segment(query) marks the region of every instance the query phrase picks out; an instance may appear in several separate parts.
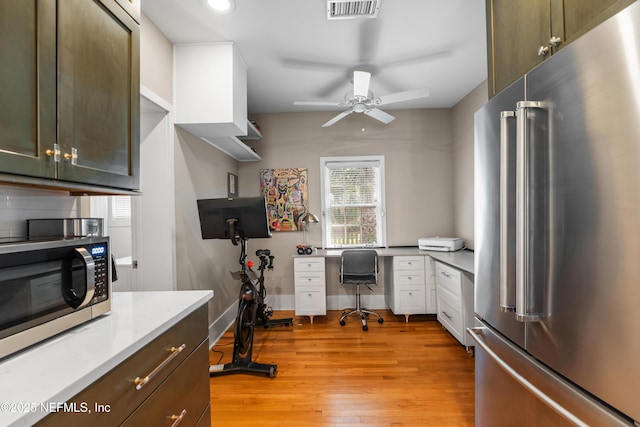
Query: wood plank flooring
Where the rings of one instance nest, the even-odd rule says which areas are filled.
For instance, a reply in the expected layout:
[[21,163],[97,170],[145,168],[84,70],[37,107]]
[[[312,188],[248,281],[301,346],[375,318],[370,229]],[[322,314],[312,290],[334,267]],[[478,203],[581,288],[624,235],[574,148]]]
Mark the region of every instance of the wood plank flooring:
[[[294,325],[289,327],[258,328],[254,340],[253,361],[278,364],[277,377],[235,374],[210,378],[212,426],[247,426],[364,426],[387,427],[414,426],[474,426],[474,360],[456,340],[443,329],[433,316],[411,316],[409,322],[387,310],[377,310],[386,320],[380,325],[372,318],[367,332],[362,331],[358,318],[350,316],[343,328],[338,323],[340,311],[329,311],[327,316],[316,316],[312,325],[307,317],[295,317],[292,311],[277,311],[272,318],[294,317]],[[233,349],[233,335],[231,327],[210,352],[210,364],[230,362]]]

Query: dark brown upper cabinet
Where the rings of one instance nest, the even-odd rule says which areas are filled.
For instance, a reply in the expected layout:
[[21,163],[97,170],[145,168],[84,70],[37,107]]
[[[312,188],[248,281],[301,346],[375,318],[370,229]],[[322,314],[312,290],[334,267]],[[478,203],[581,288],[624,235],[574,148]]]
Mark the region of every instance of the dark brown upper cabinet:
[[30,179],[45,179],[34,183],[59,188],[77,188],[77,184],[137,191],[139,187],[139,60],[140,31],[137,22],[114,0],[13,0],[0,2],[0,85],[4,94],[0,99],[0,172],[2,181],[33,183]]
[[488,77],[489,97],[491,98],[561,48],[635,1],[636,0],[529,0],[525,1],[503,0],[486,0],[488,63]]

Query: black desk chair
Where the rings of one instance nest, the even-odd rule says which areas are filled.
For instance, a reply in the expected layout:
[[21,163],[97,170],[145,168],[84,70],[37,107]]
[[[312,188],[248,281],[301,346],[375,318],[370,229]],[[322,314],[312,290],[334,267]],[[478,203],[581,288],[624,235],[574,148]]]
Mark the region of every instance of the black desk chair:
[[378,317],[378,323],[383,323],[384,321],[379,314],[365,309],[361,307],[360,292],[360,285],[365,285],[371,290],[370,285],[377,285],[378,261],[377,251],[368,249],[358,250],[344,250],[341,256],[340,279],[341,283],[345,284],[355,285],[356,293],[356,309],[344,309],[339,322],[341,326],[345,325],[344,319],[351,314],[358,314],[361,318],[363,331],[368,331],[365,315],[374,315]]

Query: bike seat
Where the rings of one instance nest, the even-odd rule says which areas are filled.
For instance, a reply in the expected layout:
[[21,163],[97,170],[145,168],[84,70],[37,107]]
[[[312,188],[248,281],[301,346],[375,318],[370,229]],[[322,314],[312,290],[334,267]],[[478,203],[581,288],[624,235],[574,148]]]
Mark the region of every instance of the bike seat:
[[269,256],[271,253],[269,249],[258,249],[256,252],[256,256],[260,257],[265,256]]

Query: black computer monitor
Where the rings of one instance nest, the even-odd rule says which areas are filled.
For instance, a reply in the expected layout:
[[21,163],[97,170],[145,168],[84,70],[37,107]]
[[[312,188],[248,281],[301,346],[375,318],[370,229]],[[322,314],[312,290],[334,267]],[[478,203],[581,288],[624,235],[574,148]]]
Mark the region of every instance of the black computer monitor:
[[229,198],[203,199],[197,200],[202,235],[202,239],[230,239],[237,245],[237,239],[262,238],[270,238],[271,234],[268,224],[266,201],[264,197],[244,197],[242,198]]

